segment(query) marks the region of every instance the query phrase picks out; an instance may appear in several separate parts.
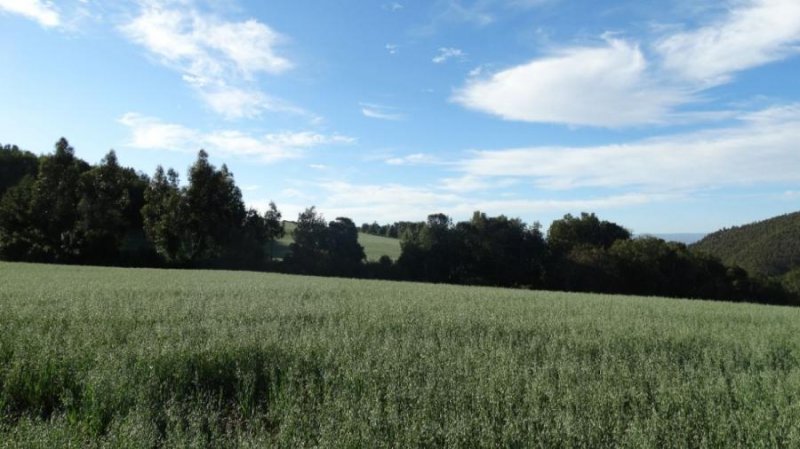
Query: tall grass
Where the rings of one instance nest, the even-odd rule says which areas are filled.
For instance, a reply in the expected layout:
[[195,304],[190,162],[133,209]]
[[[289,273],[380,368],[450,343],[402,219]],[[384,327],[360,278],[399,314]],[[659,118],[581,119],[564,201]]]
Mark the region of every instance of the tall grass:
[[657,447],[800,447],[800,310],[765,306],[334,279],[234,272],[182,271],[0,264],[0,447],[373,447]]

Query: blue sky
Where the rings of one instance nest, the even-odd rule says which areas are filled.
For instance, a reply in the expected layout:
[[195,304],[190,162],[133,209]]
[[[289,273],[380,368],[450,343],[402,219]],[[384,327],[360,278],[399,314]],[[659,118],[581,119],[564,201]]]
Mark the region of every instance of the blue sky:
[[67,136],[81,158],[97,163],[111,147],[122,163],[151,174],[159,163],[184,173],[203,147],[216,165],[228,164],[249,205],[263,209],[272,199],[290,220],[306,206],[315,205],[327,217],[348,216],[359,222],[417,220],[441,211],[460,221],[476,210],[548,223],[566,213],[593,211],[636,232],[703,232],[800,210],[800,0],[619,0],[418,0],[414,1],[244,0],[0,0],[0,140],[38,153],[49,152],[57,138]]

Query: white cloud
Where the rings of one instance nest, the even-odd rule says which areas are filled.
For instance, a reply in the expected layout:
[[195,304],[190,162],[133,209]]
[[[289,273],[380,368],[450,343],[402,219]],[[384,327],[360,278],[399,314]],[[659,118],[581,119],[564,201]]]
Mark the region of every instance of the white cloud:
[[688,100],[688,95],[678,90],[653,83],[648,76],[648,66],[644,56],[638,47],[620,39],[608,39],[603,46],[564,49],[551,56],[534,60],[526,64],[498,72],[486,79],[470,79],[465,87],[455,93],[454,100],[467,107],[497,115],[508,120],[613,127],[645,123],[658,123],[675,106]]
[[432,155],[423,153],[416,153],[405,156],[389,158],[385,162],[390,165],[409,165],[430,164],[434,164],[438,162],[438,158]]
[[369,118],[391,121],[400,121],[406,117],[402,114],[397,112],[396,108],[387,106],[369,103],[360,103],[362,115]]
[[448,204],[458,203],[460,199],[457,195],[437,192],[423,187],[414,187],[395,184],[376,185],[372,184],[357,185],[341,181],[324,182],[320,186],[324,193],[324,201],[318,205],[320,210],[327,216],[345,216],[353,218],[357,221],[378,218],[387,221],[414,219],[420,219],[420,215],[440,211]]
[[445,178],[440,182],[440,187],[444,190],[461,193],[480,191],[485,191],[509,187],[519,183],[518,179],[510,178],[501,179],[497,178],[491,179],[491,178],[476,176],[467,174],[459,177],[451,178]]
[[147,1],[139,15],[122,27],[122,31],[133,41],[159,57],[167,64],[175,65],[189,76],[207,77],[221,76],[228,67],[232,67],[242,75],[248,77],[261,72],[277,74],[289,69],[293,66],[288,60],[276,54],[274,49],[283,38],[268,26],[252,19],[242,22],[230,22],[186,8],[169,8],[169,4],[156,1]]
[[252,118],[260,115],[263,111],[271,109],[269,100],[263,92],[255,91],[250,91],[228,86],[209,89],[204,89],[200,91],[201,98],[210,106],[212,110],[229,119],[248,118]]
[[464,58],[466,55],[461,49],[455,48],[444,47],[439,49],[439,54],[432,59],[432,62],[439,64],[443,63],[450,59],[455,58]]
[[201,140],[199,132],[180,125],[165,123],[153,118],[134,113],[128,113],[120,117],[119,122],[131,130],[131,138],[128,145],[135,148],[158,149],[163,149],[175,151],[193,151],[200,148],[195,146]]
[[181,73],[184,81],[198,92],[200,97],[213,110],[230,119],[255,117],[266,111],[292,112],[300,109],[270,98],[251,85],[258,74],[280,74],[292,68],[293,64],[286,58],[278,54],[276,48],[285,40],[282,36],[267,25],[253,19],[239,22],[226,21],[216,16],[196,11],[191,1],[171,2],[164,0],[140,0],[141,9],[138,15],[121,27],[122,32],[133,42],[143,47],[164,65]]
[[304,117],[312,123],[317,124],[323,121],[322,117],[279,99],[271,97],[258,90],[224,85],[220,85],[199,89],[199,95],[212,110],[228,119],[251,118],[257,117],[264,112],[277,112]]
[[396,55],[399,50],[399,46],[395,44],[387,43],[385,46],[385,48],[390,55]]
[[467,79],[465,86],[455,92],[453,99],[465,107],[493,114],[508,120],[590,126],[609,127],[711,120],[725,116],[726,111],[685,112],[679,109],[697,102],[703,90],[731,81],[735,73],[789,57],[800,53],[800,3],[796,0],[731,0],[728,13],[714,23],[693,30],[673,32],[644,47],[651,51],[650,61],[638,44],[606,35],[604,45],[561,49],[551,54],[495,73],[481,79],[472,73]]
[[7,12],[20,15],[37,22],[44,27],[58,27],[61,23],[61,19],[57,8],[53,2],[40,0],[0,0],[0,9]]
[[695,30],[674,34],[656,42],[655,49],[663,59],[663,64],[666,69],[688,80],[710,85],[728,82],[733,73],[782,59],[798,53],[800,41],[800,3],[796,0],[752,0],[730,10],[726,17],[712,24]]
[[509,176],[530,178],[538,187],[552,189],[597,188],[634,188],[658,191],[671,191],[677,189],[695,189],[789,182],[800,182],[800,153],[797,149],[797,143],[800,139],[800,104],[770,109],[742,117],[740,126],[662,137],[624,144],[584,147],[538,147],[491,151],[478,151],[461,163],[460,169],[465,175],[488,178]]
[[[574,199],[527,199],[523,200],[511,199],[488,199],[462,195],[433,188],[415,187],[397,184],[355,184],[339,181],[319,183],[323,193],[324,202],[317,203],[318,209],[328,217],[347,216],[358,222],[370,222],[376,220],[383,222],[407,220],[422,220],[427,214],[441,212],[457,219],[466,219],[477,209],[492,215],[507,214],[514,216],[528,216],[547,213],[558,216],[568,212],[574,213],[587,210],[604,211],[671,199],[675,195],[633,193],[616,195]],[[305,197],[306,201],[312,201],[311,197]]]
[[134,113],[127,113],[118,120],[132,131],[128,147],[143,149],[160,149],[176,151],[193,152],[201,148],[228,155],[256,159],[265,163],[269,163],[302,157],[305,150],[312,148],[353,143],[355,139],[337,134],[325,135],[307,131],[274,133],[257,136],[235,130],[222,130],[210,132],[203,132],[176,124],[164,123],[158,119]]

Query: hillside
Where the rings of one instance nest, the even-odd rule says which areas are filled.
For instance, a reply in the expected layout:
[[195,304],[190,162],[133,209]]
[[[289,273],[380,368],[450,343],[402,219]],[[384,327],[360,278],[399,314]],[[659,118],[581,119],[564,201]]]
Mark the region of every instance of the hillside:
[[800,266],[800,212],[795,212],[766,220],[722,230],[710,234],[692,246],[692,249],[711,254],[718,257],[728,265],[737,264],[752,273],[773,276],[783,275],[795,267]]
[[800,309],[758,305],[296,276],[245,272],[137,269],[0,263],[0,447],[193,448],[287,447],[364,448],[548,448],[800,447],[798,392],[800,381]]
[[[359,232],[358,239],[359,243],[363,246],[368,261],[375,261],[379,260],[381,256],[386,255],[395,260],[399,259],[401,252],[400,243],[399,239],[377,236],[361,232]],[[284,221],[284,228],[286,233],[284,237],[276,241],[273,250],[273,257],[279,259],[284,257],[289,252],[289,246],[293,241],[291,233],[294,229],[296,225],[292,222]]]
[[708,234],[702,233],[667,233],[665,234],[644,234],[645,236],[650,235],[654,237],[662,239],[669,242],[673,242],[682,243],[688,245],[695,243],[699,241],[704,238]]

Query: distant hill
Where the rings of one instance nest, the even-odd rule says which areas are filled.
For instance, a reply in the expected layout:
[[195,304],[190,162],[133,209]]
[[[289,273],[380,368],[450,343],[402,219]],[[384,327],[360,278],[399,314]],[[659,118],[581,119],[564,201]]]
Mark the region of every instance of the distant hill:
[[[399,239],[379,236],[359,232],[358,241],[363,246],[368,261],[377,261],[381,256],[386,255],[395,260],[399,259],[401,252],[400,243]],[[273,258],[283,258],[289,251],[289,245],[293,243],[292,232],[296,228],[296,223],[287,221],[283,223],[286,235],[274,243],[273,254]]]
[[773,276],[783,275],[795,267],[800,267],[800,211],[745,225],[721,230],[710,234],[692,246],[693,250],[700,251],[717,256],[727,264],[737,264],[752,273]]
[[649,234],[647,233],[640,236],[650,236],[662,239],[669,242],[674,242],[683,243],[689,245],[697,242],[704,238],[708,234],[704,233],[679,233],[657,234]]

